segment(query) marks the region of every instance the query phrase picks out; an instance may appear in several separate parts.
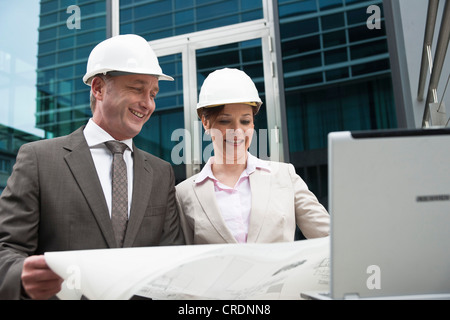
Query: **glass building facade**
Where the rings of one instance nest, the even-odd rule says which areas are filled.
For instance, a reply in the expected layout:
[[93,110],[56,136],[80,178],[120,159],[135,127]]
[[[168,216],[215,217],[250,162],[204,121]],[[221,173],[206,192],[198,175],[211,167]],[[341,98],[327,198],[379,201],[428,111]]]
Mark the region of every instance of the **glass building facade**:
[[5,126],[0,124],[0,193],[2,192],[12,171],[15,161],[16,156],[19,149],[24,143],[35,141],[40,139],[40,137],[30,133],[15,129],[11,127]]
[[[60,0],[51,0],[49,1],[41,1],[38,49],[37,84],[36,126],[45,131],[45,137],[50,138],[68,134],[85,123],[91,115],[89,104],[89,88],[83,83],[82,78],[86,71],[87,57],[95,45],[106,38],[106,1],[82,1]],[[75,12],[67,9],[72,5],[77,5],[80,13],[80,29],[72,28],[70,18]]]
[[23,1],[1,1],[0,6],[0,193],[2,192],[12,171],[15,162],[18,149],[25,143],[41,139],[43,135],[42,131],[36,128],[35,114],[36,110],[36,77],[38,25],[39,1],[27,1],[25,6]]
[[[244,70],[255,82],[264,104],[256,120],[257,137],[255,151],[259,157],[293,163],[298,173],[307,183],[323,204],[327,207],[327,134],[332,131],[385,129],[397,126],[392,88],[382,0],[125,0],[115,1],[67,0],[41,0],[38,51],[36,115],[36,126],[45,132],[45,139],[67,134],[85,124],[91,115],[89,103],[89,87],[82,82],[89,53],[97,43],[107,38],[112,26],[117,26],[119,34],[136,33],[149,41],[159,58],[163,71],[176,79],[172,82],[162,81],[156,103],[156,110],[135,141],[136,145],[172,163],[178,182],[195,173],[207,161],[209,141],[205,139],[195,116],[195,106],[200,86],[207,75],[218,68],[231,67]],[[367,8],[373,4],[381,9],[380,28],[369,28]],[[78,12],[69,10],[74,4],[79,10],[79,29],[70,24]],[[119,15],[111,15],[109,9],[115,5]],[[176,130],[184,130],[181,139]]]
[[351,130],[365,130],[395,128],[397,124],[393,95],[386,35],[383,16],[380,22],[380,29],[368,29],[367,22],[370,17],[366,9],[371,5],[376,5],[382,10],[382,1],[333,0],[325,1],[308,0],[302,1],[279,0],[280,29],[283,63],[288,136],[290,160],[295,166],[297,171],[322,202],[327,206],[327,134],[332,131]]

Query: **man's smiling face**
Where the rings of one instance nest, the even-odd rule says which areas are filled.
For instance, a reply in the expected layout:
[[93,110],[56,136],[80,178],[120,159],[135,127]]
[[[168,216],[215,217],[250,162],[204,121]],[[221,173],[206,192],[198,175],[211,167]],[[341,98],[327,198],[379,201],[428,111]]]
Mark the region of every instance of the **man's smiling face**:
[[101,127],[117,140],[123,140],[135,137],[141,130],[143,126],[148,120],[155,109],[155,99],[159,89],[157,77],[150,75],[135,74],[125,75],[105,77],[94,77],[91,87],[97,102],[93,117],[94,122]]

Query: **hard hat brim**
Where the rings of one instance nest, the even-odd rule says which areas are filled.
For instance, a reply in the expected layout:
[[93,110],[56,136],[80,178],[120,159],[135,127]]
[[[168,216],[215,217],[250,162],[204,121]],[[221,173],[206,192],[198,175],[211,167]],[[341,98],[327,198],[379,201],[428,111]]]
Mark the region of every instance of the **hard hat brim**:
[[97,75],[101,74],[105,75],[108,73],[113,74],[117,76],[120,75],[141,74],[151,75],[157,77],[159,81],[160,80],[170,81],[174,81],[174,78],[170,76],[166,75],[162,73],[157,74],[151,73],[136,73],[117,70],[106,69],[99,72],[98,71],[94,73],[88,73],[84,75],[83,80],[84,83],[90,86],[91,84],[92,79]]
[[256,108],[256,112],[255,113],[256,115],[259,111],[262,104],[262,101],[248,102],[244,102],[238,101],[240,102],[230,102],[207,105],[203,106],[199,105],[197,107],[197,113],[199,118],[201,118],[201,110],[204,108],[211,108],[221,106],[228,104],[244,104],[249,105]]

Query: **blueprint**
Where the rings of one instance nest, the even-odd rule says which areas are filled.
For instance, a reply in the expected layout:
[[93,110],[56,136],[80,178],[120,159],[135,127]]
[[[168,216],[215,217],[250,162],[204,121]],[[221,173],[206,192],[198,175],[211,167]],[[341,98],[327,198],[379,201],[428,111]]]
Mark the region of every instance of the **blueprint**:
[[63,289],[57,296],[62,299],[78,299],[83,295],[90,299],[129,299],[134,296],[163,300],[176,299],[215,299],[238,300],[252,299],[256,300],[301,299],[300,293],[306,291],[329,291],[329,237],[324,238],[269,244],[222,244],[112,249],[88,250],[44,253],[48,266],[64,279]]

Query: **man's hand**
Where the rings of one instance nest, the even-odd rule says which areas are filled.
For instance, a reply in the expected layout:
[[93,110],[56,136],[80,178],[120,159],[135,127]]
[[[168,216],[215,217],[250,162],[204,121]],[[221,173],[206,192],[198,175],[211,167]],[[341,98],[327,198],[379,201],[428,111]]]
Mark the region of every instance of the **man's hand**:
[[53,296],[61,290],[61,286],[63,279],[61,278],[50,269],[46,263],[43,254],[38,256],[31,256],[25,259],[21,277],[23,289],[28,296],[33,299],[48,299]]

